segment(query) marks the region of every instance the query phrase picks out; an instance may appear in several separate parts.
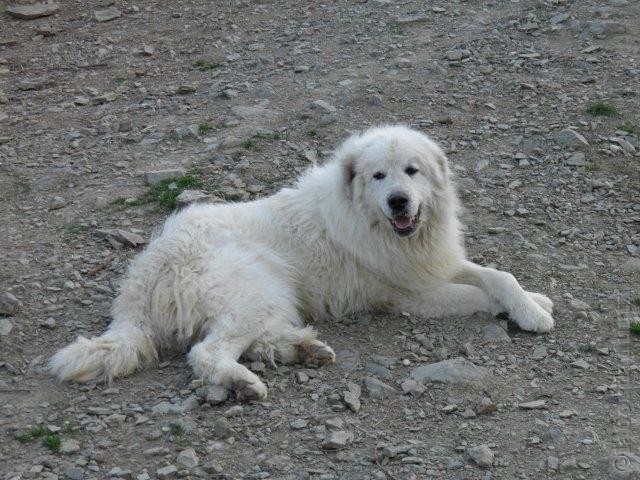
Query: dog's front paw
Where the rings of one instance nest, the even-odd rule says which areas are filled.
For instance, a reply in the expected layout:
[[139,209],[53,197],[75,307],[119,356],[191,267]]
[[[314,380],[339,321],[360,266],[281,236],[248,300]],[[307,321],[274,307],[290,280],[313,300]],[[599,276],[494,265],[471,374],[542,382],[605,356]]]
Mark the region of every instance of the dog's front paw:
[[531,304],[517,311],[509,313],[510,317],[522,330],[540,333],[548,332],[554,327],[555,321],[550,313],[537,303],[532,301]]
[[323,366],[335,362],[336,355],[332,348],[319,340],[313,340],[307,344],[300,346],[302,347],[301,358],[306,365],[319,366]]
[[263,400],[267,398],[268,390],[264,383],[258,380],[251,383],[243,380],[236,380],[232,387],[238,401]]
[[551,314],[553,311],[554,304],[552,300],[548,297],[542,294],[533,292],[526,292],[529,297],[540,306],[547,312]]

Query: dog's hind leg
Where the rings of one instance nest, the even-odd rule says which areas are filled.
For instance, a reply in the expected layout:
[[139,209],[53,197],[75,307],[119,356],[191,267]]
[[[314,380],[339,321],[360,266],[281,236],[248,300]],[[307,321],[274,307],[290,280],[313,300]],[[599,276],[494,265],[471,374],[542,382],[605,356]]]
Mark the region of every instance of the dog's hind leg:
[[242,354],[255,349],[256,344],[270,344],[266,340],[279,338],[287,335],[292,328],[300,324],[292,282],[285,264],[268,250],[257,251],[240,249],[235,246],[228,246],[211,253],[213,258],[207,270],[200,274],[200,303],[198,307],[208,318],[201,330],[203,339],[192,347],[188,358],[196,376],[208,383],[221,385],[235,390],[239,398],[266,398],[267,388],[255,374],[238,362]]
[[524,330],[539,332],[546,332],[552,329],[554,325],[554,320],[551,314],[553,303],[548,297],[540,294],[525,292],[512,274],[481,266],[465,260],[454,277],[454,281],[476,286],[481,289],[490,297],[502,305],[511,318]]
[[311,326],[301,327],[290,325],[283,325],[276,334],[268,334],[256,341],[250,348],[248,354],[252,358],[261,358],[273,363],[277,361],[283,364],[303,363],[307,365],[322,366],[335,361],[335,353],[331,347],[316,338],[317,334]]
[[261,380],[255,374],[238,362],[239,357],[256,338],[249,329],[245,329],[237,324],[242,319],[222,317],[216,320],[216,324],[203,340],[193,346],[188,355],[188,359],[196,377],[203,379],[205,383],[220,385],[230,389],[234,390],[239,400],[250,399],[264,399],[267,395],[267,388]]

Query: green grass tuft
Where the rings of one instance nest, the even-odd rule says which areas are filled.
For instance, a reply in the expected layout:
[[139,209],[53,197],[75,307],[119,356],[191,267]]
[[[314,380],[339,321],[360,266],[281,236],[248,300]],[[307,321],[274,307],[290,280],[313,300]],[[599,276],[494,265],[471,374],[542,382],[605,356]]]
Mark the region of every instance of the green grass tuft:
[[631,322],[629,328],[631,333],[635,334],[640,335],[640,322]]
[[598,101],[593,103],[588,106],[586,112],[591,115],[596,116],[604,116],[611,117],[618,116],[618,112],[616,108],[612,105],[602,101]]
[[52,452],[57,453],[60,449],[61,442],[60,437],[57,433],[50,433],[52,434],[45,435],[42,440],[43,445],[50,449]]
[[208,132],[212,130],[212,126],[209,123],[205,122],[198,125],[198,131],[200,135],[204,135],[208,133]]
[[150,187],[149,191],[140,199],[139,204],[156,202],[167,209],[172,210],[176,208],[177,204],[176,199],[185,189],[199,188],[201,184],[200,180],[193,175],[188,174],[180,177],[166,179]]
[[186,433],[184,428],[181,424],[177,423],[172,423],[169,425],[170,433],[173,435],[178,436],[182,436]]
[[27,443],[37,438],[40,438],[50,432],[46,427],[42,426],[37,426],[32,428],[26,433],[19,435],[15,437],[19,442],[23,443]]
[[221,67],[221,64],[214,62],[213,63],[208,61],[204,59],[199,59],[194,62],[193,66],[197,68],[198,70],[203,71],[215,69]]
[[586,170],[591,172],[600,170],[600,166],[596,163],[595,162],[591,162],[587,164],[585,168]]
[[636,127],[630,124],[626,123],[624,125],[620,125],[616,127],[619,131],[620,130],[624,131],[632,135],[636,133],[637,131]]
[[308,131],[308,136],[312,138],[316,137],[317,135],[317,131],[314,129],[312,129]]
[[76,436],[78,432],[77,431],[71,423],[67,422],[64,423],[63,428],[64,433],[72,436]]
[[248,139],[244,141],[242,145],[245,149],[249,150],[253,150],[256,148],[256,144],[255,140],[251,139]]
[[401,25],[396,22],[392,22],[387,25],[391,34],[396,35],[403,35],[404,32]]
[[276,141],[281,139],[281,136],[279,132],[273,132],[269,133],[258,133],[253,137],[259,139],[272,140]]
[[92,228],[88,225],[82,224],[74,224],[66,227],[66,233],[70,235],[80,234],[80,233],[89,231]]

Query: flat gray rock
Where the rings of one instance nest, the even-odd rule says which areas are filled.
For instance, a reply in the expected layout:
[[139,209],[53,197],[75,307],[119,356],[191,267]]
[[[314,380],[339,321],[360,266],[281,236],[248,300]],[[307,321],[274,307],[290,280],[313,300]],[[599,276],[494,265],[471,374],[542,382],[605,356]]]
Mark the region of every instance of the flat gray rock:
[[585,137],[571,129],[564,129],[553,134],[554,141],[560,145],[578,149],[579,148],[584,148],[590,146]]
[[492,374],[488,369],[478,366],[467,360],[461,357],[457,357],[439,362],[415,368],[411,372],[411,378],[422,383],[435,382],[453,384],[460,384],[477,383],[491,378]]
[[353,440],[353,434],[350,432],[342,430],[332,431],[328,433],[322,442],[322,448],[326,450],[336,450],[344,448]]
[[103,229],[95,231],[97,235],[103,238],[110,239],[114,240],[126,246],[134,248],[147,243],[145,239],[139,235],[135,233],[128,231],[120,229]]
[[199,458],[193,448],[187,448],[179,453],[175,461],[186,468],[193,468],[199,465]]
[[533,401],[527,402],[519,404],[519,408],[527,410],[542,409],[546,408],[546,401],[544,400],[535,400]]
[[196,391],[197,395],[205,402],[215,405],[222,403],[227,400],[228,396],[228,391],[225,387],[218,385],[207,385],[200,388]]
[[494,457],[494,453],[486,444],[479,445],[479,446],[468,448],[467,453],[474,462],[479,466],[484,468],[488,468],[492,466]]
[[159,479],[162,480],[173,478],[176,476],[178,470],[177,470],[176,466],[172,465],[169,465],[156,470],[156,474]]
[[94,18],[99,22],[105,22],[113,20],[122,16],[121,12],[117,8],[113,7],[106,8],[108,9],[94,11]]
[[0,315],[6,315],[10,316],[15,314],[20,306],[20,302],[12,293],[8,292],[0,293]]
[[182,176],[185,174],[185,170],[182,168],[174,168],[172,169],[168,169],[160,170],[145,172],[145,177],[147,184],[152,185],[157,184],[165,180]]
[[0,337],[9,335],[13,329],[13,325],[10,319],[4,318],[0,320]]
[[399,391],[387,384],[383,382],[372,377],[365,377],[364,382],[365,388],[368,394],[372,398],[383,398],[397,395]]
[[41,3],[36,3],[28,5],[19,5],[21,4],[8,5],[5,10],[9,15],[16,18],[28,20],[52,15],[60,9],[59,4],[52,2],[45,2]]
[[178,207],[183,207],[193,203],[197,203],[206,201],[212,198],[210,195],[200,190],[184,190],[177,196],[176,201]]
[[232,113],[244,120],[249,121],[257,125],[265,125],[275,123],[280,117],[280,113],[276,111],[259,106],[235,106],[231,108]]
[[580,152],[576,152],[575,154],[570,157],[566,160],[566,164],[569,166],[586,166],[587,162],[586,162],[584,153]]

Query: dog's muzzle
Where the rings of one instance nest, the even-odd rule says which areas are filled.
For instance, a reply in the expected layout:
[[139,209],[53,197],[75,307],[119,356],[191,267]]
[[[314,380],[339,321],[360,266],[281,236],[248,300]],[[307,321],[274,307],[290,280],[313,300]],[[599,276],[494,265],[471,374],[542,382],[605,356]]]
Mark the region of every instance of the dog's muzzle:
[[404,212],[395,214],[394,215],[390,222],[396,234],[400,236],[409,236],[417,230],[420,219],[421,208],[420,207],[415,215],[411,216],[406,215]]

